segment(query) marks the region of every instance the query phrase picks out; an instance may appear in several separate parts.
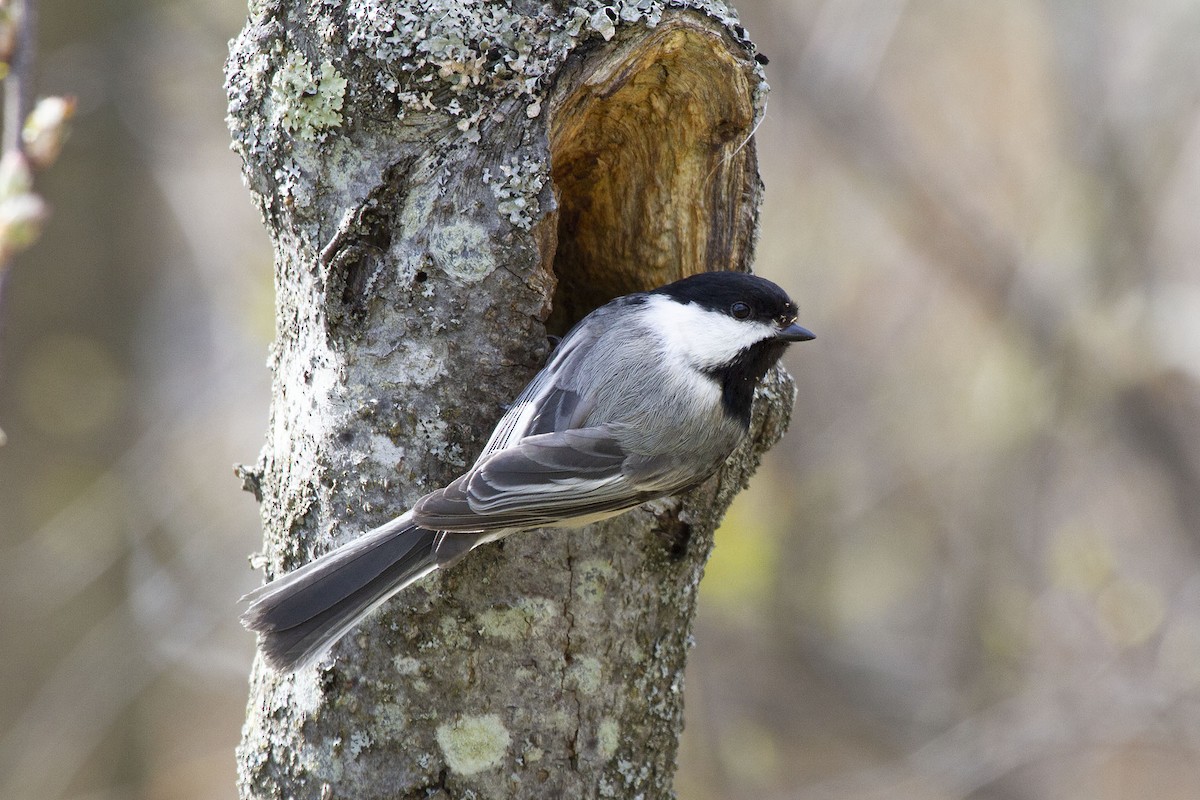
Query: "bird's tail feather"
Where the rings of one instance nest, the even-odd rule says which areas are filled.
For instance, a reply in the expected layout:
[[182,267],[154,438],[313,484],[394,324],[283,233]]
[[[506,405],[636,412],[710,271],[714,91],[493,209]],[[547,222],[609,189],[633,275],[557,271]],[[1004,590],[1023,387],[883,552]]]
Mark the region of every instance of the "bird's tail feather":
[[249,605],[241,618],[242,624],[259,635],[259,647],[268,665],[279,671],[296,670],[316,660],[328,648],[389,598],[426,575],[457,560],[479,542],[476,535],[448,534],[417,527],[408,513],[253,591],[241,599]]

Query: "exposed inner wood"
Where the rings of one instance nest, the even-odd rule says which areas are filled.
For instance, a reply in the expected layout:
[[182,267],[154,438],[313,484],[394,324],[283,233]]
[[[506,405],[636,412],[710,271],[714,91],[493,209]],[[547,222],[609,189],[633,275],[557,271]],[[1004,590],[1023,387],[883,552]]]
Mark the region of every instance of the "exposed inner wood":
[[585,55],[567,90],[551,108],[551,147],[553,178],[560,202],[554,271],[558,281],[549,331],[560,334],[588,311],[621,294],[649,288],[704,270],[748,268],[759,182],[753,141],[752,66],[747,55],[697,17],[681,15],[662,22],[655,30],[638,29],[624,40]]

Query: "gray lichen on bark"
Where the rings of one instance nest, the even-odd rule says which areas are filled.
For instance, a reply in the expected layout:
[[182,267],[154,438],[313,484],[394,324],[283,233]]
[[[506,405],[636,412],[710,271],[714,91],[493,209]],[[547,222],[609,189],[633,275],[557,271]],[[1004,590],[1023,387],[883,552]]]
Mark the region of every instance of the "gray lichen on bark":
[[[277,332],[271,355],[274,397],[266,446],[246,481],[261,495],[267,575],[279,574],[397,514],[467,466],[504,408],[545,359],[548,338],[606,299],[710,268],[749,268],[760,190],[750,133],[761,113],[766,84],[734,12],[717,2],[519,2],[252,2],[249,21],[232,47],[226,74],[234,145],[275,246]],[[719,517],[787,423],[793,392],[789,377],[776,370],[756,397],[752,437],[719,474],[698,489],[579,531],[531,531],[478,551],[461,564],[406,591],[334,648],[333,658],[293,676],[272,674],[256,663],[238,763],[242,797],[669,797],[682,709],[682,679],[697,586]]]

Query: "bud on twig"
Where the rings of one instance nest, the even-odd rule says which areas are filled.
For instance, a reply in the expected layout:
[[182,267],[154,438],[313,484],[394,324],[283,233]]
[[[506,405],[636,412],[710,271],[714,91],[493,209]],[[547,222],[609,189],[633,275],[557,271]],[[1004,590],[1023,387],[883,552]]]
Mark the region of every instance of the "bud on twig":
[[47,166],[56,159],[68,134],[67,122],[72,118],[76,103],[75,98],[53,96],[41,99],[26,119],[22,132],[24,150],[32,165],[39,168]]
[[0,200],[30,191],[32,187],[32,174],[28,161],[20,151],[9,151],[0,158]]
[[18,27],[18,22],[13,10],[7,0],[0,0],[0,62],[3,62],[3,72],[0,78],[7,77],[8,65],[12,58],[16,47]]
[[28,192],[0,200],[0,263],[6,263],[13,254],[27,248],[37,240],[49,211],[44,201],[38,195]]

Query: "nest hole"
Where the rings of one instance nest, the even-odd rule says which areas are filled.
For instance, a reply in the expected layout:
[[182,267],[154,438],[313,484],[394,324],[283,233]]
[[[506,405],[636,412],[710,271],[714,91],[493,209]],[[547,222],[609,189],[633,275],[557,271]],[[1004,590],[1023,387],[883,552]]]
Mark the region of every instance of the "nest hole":
[[551,113],[550,142],[553,180],[558,202],[557,237],[553,267],[557,283],[547,330],[560,336],[589,311],[619,295],[649,289],[701,271],[749,268],[760,185],[752,135],[754,119],[753,92],[757,79],[752,58],[706,20],[680,13],[653,29],[633,28],[608,44],[579,55],[572,68],[567,69]]

